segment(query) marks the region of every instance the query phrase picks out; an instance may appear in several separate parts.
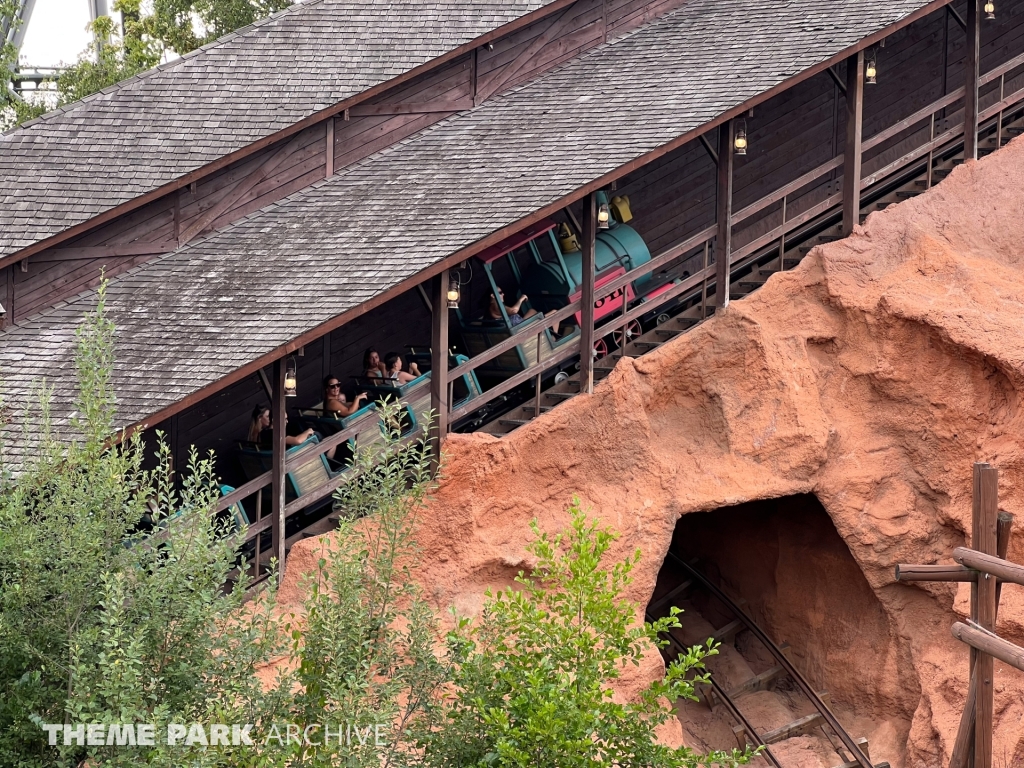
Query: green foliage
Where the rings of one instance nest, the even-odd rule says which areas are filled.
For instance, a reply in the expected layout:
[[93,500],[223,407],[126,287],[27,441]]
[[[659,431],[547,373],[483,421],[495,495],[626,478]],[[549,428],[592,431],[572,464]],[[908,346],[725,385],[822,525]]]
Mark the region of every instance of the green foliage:
[[[51,391],[42,389],[38,416],[24,421],[36,434],[37,454],[17,478],[0,473],[0,767],[89,766],[215,766],[395,768],[664,766],[731,765],[747,762],[748,753],[696,754],[658,744],[655,730],[674,716],[669,701],[692,696],[714,644],[693,647],[633,701],[616,701],[611,685],[678,624],[677,611],[653,624],[635,625],[635,606],[622,598],[640,552],[607,567],[602,564],[614,537],[573,505],[571,528],[556,537],[539,534],[529,548],[538,565],[488,600],[478,623],[461,622],[446,638],[410,570],[420,558],[414,535],[424,501],[432,488],[428,445],[402,442],[397,404],[381,411],[389,432],[376,450],[360,449],[334,503],[342,518],[336,535],[321,540],[320,558],[304,582],[304,600],[298,615],[284,616],[269,586],[248,602],[245,563],[233,591],[223,590],[237,562],[239,538],[213,512],[217,496],[212,460],[192,453],[183,477],[171,477],[168,448],[161,443],[155,471],[144,468],[142,441],[133,436],[112,447],[114,327],[104,314],[104,286],[96,310],[79,329],[76,365],[80,391],[71,404],[76,440],[60,441],[50,430]],[[154,746],[47,746],[42,723],[150,724],[162,735],[168,723],[252,724],[253,746],[168,745],[159,737]],[[258,674],[277,662],[276,678],[262,683]],[[324,744],[324,726],[332,727],[334,739]],[[137,530],[148,515],[153,527]]]
[[447,680],[451,669],[437,659],[433,650],[440,635],[434,611],[426,604],[409,570],[420,554],[413,538],[417,515],[431,486],[430,445],[423,441],[402,446],[398,405],[390,404],[383,407],[382,420],[390,426],[383,451],[359,450],[353,466],[355,479],[338,490],[336,508],[345,513],[336,535],[324,543],[326,550],[305,582],[304,622],[293,628],[293,659],[297,661],[297,691],[289,719],[304,727],[311,723],[344,723],[360,728],[375,727],[374,734],[365,744],[354,738],[351,744],[294,748],[296,765],[336,765],[340,754],[346,766],[418,766],[412,734],[416,729],[429,729],[438,690]]
[[[0,480],[0,766],[68,765],[89,757],[98,765],[207,765],[216,757],[178,748],[47,746],[41,723],[156,723],[203,721],[257,723],[274,713],[275,699],[263,691],[254,673],[257,666],[283,647],[270,617],[271,590],[237,621],[247,585],[245,578],[233,593],[222,590],[236,559],[235,544],[211,513],[216,494],[211,461],[194,455],[179,490],[166,472],[143,470],[143,443],[136,437],[113,449],[107,443],[113,421],[113,400],[109,381],[113,357],[112,326],[104,316],[104,291],[101,287],[98,308],[79,330],[77,366],[81,390],[73,405],[79,438],[69,444],[58,441],[48,429],[49,393],[43,392],[36,457],[19,477]],[[148,534],[136,530],[141,519],[151,516],[155,530]],[[167,466],[168,448],[161,445],[161,466]]]
[[603,569],[602,560],[615,536],[587,518],[576,500],[571,507],[571,529],[552,538],[532,525],[537,539],[527,548],[538,560],[532,574],[520,573],[511,587],[490,596],[479,620],[472,626],[464,620],[449,639],[456,662],[454,697],[446,708],[444,725],[423,739],[431,766],[493,766],[503,768],[627,766],[659,766],[734,765],[746,762],[749,755],[737,751],[699,756],[685,748],[674,749],[658,743],[655,729],[674,715],[668,701],[694,697],[694,683],[705,681],[704,658],[717,652],[712,642],[690,648],[685,656],[669,665],[666,677],[645,688],[634,702],[616,702],[611,686],[626,665],[638,666],[645,651],[664,645],[658,634],[678,626],[678,610],[652,624],[635,625],[635,605],[621,598],[641,553]]
[[151,19],[142,20],[139,12],[140,0],[115,0],[114,9],[122,13],[125,19],[123,36],[119,34],[112,19],[106,16],[99,17],[91,25],[90,30],[95,38],[103,41],[102,45],[91,44],[76,63],[62,70],[56,81],[59,106],[81,99],[101,89],[153,67],[159,62],[165,46],[161,40],[152,34],[154,24]]
[[[54,83],[56,91],[56,107],[71,103],[157,65],[165,54],[171,52],[183,55],[224,35],[290,6],[289,0],[153,0],[143,5],[142,0],[115,0],[113,8],[122,14],[123,34],[118,31],[111,17],[101,16],[90,25],[90,31],[101,43],[92,42],[74,64],[63,68]],[[5,130],[47,112],[46,104],[22,100],[8,87],[17,64],[17,53],[11,43],[0,46],[0,130]],[[0,17],[13,19],[16,12],[16,0],[0,0]]]
[[148,18],[151,34],[168,47],[182,54],[206,44],[226,34],[286,8],[292,3],[288,0],[153,0],[153,14]]
[[[13,43],[7,41],[5,37],[0,36],[0,131],[39,116],[45,111],[45,106],[25,101],[15,94],[11,85],[11,79],[18,63],[18,52]],[[0,0],[0,31],[16,25],[20,26],[21,22],[17,17],[17,0]]]

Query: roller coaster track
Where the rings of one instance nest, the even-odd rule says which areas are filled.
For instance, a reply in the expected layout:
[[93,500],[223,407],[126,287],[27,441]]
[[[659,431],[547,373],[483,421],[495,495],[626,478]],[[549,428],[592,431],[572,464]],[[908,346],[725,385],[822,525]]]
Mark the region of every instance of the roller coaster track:
[[[775,643],[734,601],[696,569],[670,551],[667,556],[677,566],[718,600],[764,645],[818,712],[824,721],[839,738],[852,757],[854,764],[864,768],[874,768],[869,758],[840,723],[834,714],[805,678]],[[765,742],[746,719],[732,700],[717,682],[712,678],[711,683],[716,694],[740,725],[745,728],[752,741],[763,747],[762,755],[777,768],[782,767]],[[678,646],[678,641],[671,637],[670,642]]]

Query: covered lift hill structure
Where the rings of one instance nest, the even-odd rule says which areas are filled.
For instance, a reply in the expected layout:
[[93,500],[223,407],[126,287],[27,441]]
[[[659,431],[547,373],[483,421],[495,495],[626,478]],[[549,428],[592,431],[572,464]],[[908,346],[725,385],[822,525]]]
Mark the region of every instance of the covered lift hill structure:
[[[101,265],[109,275],[108,310],[117,327],[119,428],[165,430],[177,456],[191,443],[217,449],[220,473],[238,489],[221,499],[221,510],[242,503],[252,518],[248,538],[270,536],[282,563],[287,553],[286,520],[329,497],[347,474],[315,473],[320,480],[288,497],[288,476],[323,464],[323,453],[377,427],[373,409],[301,450],[285,453],[284,430],[277,430],[268,470],[246,479],[234,465],[248,412],[270,394],[276,424],[286,418],[285,379],[292,364],[298,381],[297,409],[309,409],[322,398],[317,381],[329,372],[355,372],[364,347],[429,346],[431,374],[398,394],[409,404],[428,399],[437,416],[433,438],[439,444],[455,422],[501,435],[570,397],[589,392],[610,366],[591,353],[598,341],[619,342],[614,355],[640,355],[709,317],[795,263],[813,244],[850,232],[864,214],[929,188],[965,159],[996,149],[1020,129],[1024,108],[1024,15],[1013,5],[984,20],[981,3],[818,1],[754,8],[735,0],[594,0],[463,4],[457,10],[410,1],[382,19],[374,7],[312,0],[0,138],[0,166],[6,205],[0,225],[0,301],[6,309],[0,355],[10,407],[25,408],[38,378],[65,379],[74,348],[74,328],[92,307]],[[546,221],[569,227],[579,240],[579,283],[564,305],[477,348],[462,337],[446,302],[453,269],[464,279],[475,256]],[[594,259],[604,199],[629,197],[635,231],[650,254],[598,279]],[[527,351],[518,368],[458,397],[455,390],[513,350]],[[32,456],[30,437],[8,428],[3,461],[15,470]],[[483,283],[479,271],[462,289],[459,309],[467,314]],[[877,69],[876,84],[864,83],[867,61]],[[509,291],[515,275],[495,274]]]

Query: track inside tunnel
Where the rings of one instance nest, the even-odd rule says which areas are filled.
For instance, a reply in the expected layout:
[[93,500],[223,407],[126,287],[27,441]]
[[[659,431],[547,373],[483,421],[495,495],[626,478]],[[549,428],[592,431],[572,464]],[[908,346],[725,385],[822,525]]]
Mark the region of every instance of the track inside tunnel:
[[[689,744],[701,751],[768,742],[770,753],[755,760],[753,765],[776,765],[782,768],[832,768],[863,765],[901,767],[910,720],[902,701],[891,701],[889,619],[822,505],[811,494],[745,504],[681,517],[647,611],[650,617],[666,615],[673,604],[684,611],[664,653],[670,659],[683,648],[702,643],[712,636],[721,644],[718,654],[707,661],[718,691],[703,686],[697,702],[679,701],[676,710]],[[813,701],[819,693],[825,704]]]

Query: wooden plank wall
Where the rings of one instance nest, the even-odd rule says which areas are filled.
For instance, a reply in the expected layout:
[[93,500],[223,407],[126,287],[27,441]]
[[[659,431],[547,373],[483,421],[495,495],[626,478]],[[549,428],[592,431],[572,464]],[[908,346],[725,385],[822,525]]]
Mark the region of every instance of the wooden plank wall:
[[[6,276],[13,280],[14,292],[2,302],[8,313],[5,324],[16,322],[98,284],[101,270],[110,278],[173,249],[171,245],[186,233],[191,239],[224,226],[326,177],[327,161],[327,121],[307,128],[298,137],[278,143],[77,238],[28,259],[28,271],[8,270]],[[610,35],[619,35],[682,4],[686,0],[579,0],[562,15],[546,18],[494,42],[493,51],[483,47],[368,101],[367,106],[435,102],[465,103],[508,90],[603,42]],[[389,146],[454,113],[454,110],[407,114],[352,116],[335,120],[333,167],[335,172]],[[274,163],[273,171],[254,185],[247,185],[247,179]],[[287,158],[279,162],[279,155],[287,150]]]

